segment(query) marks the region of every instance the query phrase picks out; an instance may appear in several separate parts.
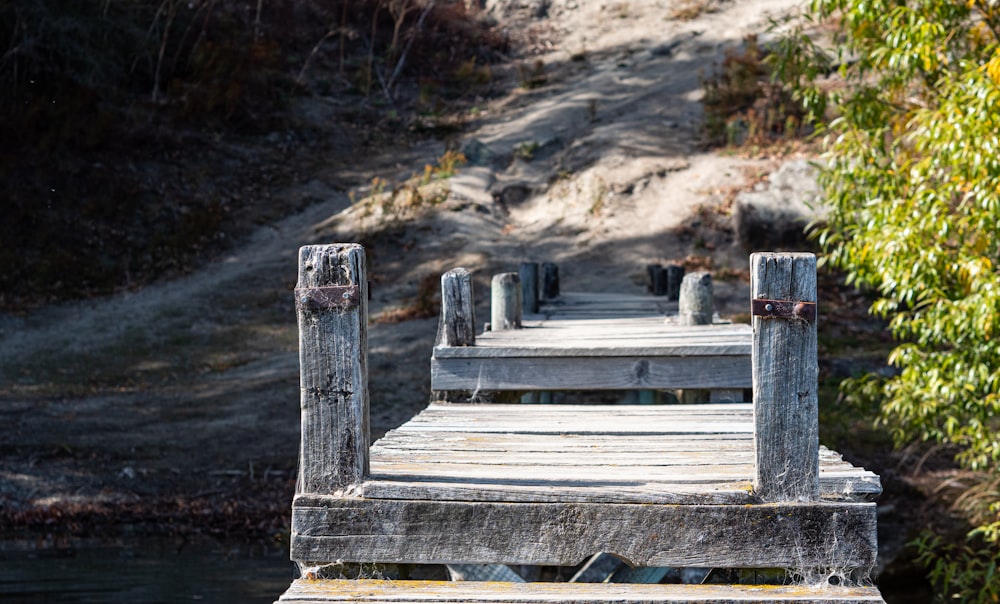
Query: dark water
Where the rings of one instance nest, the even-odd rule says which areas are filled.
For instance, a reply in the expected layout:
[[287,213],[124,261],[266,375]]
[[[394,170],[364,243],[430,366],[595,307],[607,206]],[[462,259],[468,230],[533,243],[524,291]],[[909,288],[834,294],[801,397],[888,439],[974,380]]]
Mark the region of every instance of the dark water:
[[[50,603],[71,604],[153,604],[188,602],[272,604],[291,582],[294,568],[288,558],[287,546],[268,547],[225,543],[207,539],[192,541],[144,540],[130,538],[125,540],[58,542],[52,539],[9,541],[0,541],[0,602],[32,604]],[[933,601],[926,580],[914,567],[896,570],[889,569],[878,581],[887,604],[923,604]]]
[[191,602],[270,604],[290,585],[294,569],[288,558],[287,548],[227,544],[207,539],[191,542],[130,540],[124,541],[77,541],[57,544],[50,541],[0,541],[0,601],[30,604],[52,603],[95,604],[149,604]]

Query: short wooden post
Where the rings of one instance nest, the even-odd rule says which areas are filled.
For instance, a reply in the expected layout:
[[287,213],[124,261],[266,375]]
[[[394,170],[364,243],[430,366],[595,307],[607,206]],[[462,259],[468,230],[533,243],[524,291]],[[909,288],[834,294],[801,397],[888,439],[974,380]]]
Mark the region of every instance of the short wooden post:
[[542,263],[542,298],[546,300],[551,300],[559,297],[560,293],[560,286],[558,265],[554,263]]
[[497,331],[515,329],[520,329],[522,325],[522,303],[521,282],[518,274],[513,272],[494,275],[491,284],[491,331]]
[[473,346],[475,342],[475,324],[472,279],[471,273],[466,268],[455,268],[441,276],[442,298],[441,316],[437,344],[441,346]]
[[707,272],[696,272],[684,276],[679,293],[679,321],[681,325],[689,326],[694,325],[708,325],[712,323],[714,311],[713,306],[713,293],[711,275]]
[[659,264],[650,264],[646,266],[648,282],[648,288],[649,292],[656,296],[662,296],[666,294],[666,282],[663,267]]
[[666,296],[669,301],[678,301],[681,284],[685,274],[685,270],[682,265],[672,264],[663,269],[666,275]]
[[301,404],[301,443],[297,493],[331,493],[362,481],[369,471],[369,404],[367,384],[367,310],[368,292],[364,250],[357,244],[308,245],[300,249],[298,279],[295,293],[299,335]]
[[818,375],[816,313],[816,260],[813,254],[753,253],[751,257],[751,289],[753,325],[752,369],[756,458],[754,492],[765,502],[805,500],[817,500],[819,496],[818,460]]
[[522,308],[524,312],[534,314],[538,312],[539,306],[539,263],[525,262],[519,266],[519,275],[521,283],[522,293]]

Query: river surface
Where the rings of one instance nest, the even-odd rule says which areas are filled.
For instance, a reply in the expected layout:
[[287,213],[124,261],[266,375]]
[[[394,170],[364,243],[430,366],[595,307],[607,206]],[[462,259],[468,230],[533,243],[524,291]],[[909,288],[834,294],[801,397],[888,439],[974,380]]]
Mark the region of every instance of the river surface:
[[288,558],[287,546],[266,547],[224,543],[207,539],[194,541],[140,540],[130,538],[125,541],[78,541],[57,543],[50,539],[31,541],[25,540],[0,542],[0,602],[32,604],[50,603],[97,604],[151,604],[187,602],[270,604],[288,587],[293,577],[293,567]]
[[[228,543],[207,539],[193,541],[145,540],[130,537],[122,540],[85,540],[59,541],[52,538],[0,541],[0,602],[24,604],[160,604],[188,602],[204,602],[222,604],[272,604],[288,587],[293,577],[294,568],[288,557],[287,545],[266,546]],[[910,570],[901,574],[888,572],[881,593],[888,604],[923,604],[933,601],[925,578]]]

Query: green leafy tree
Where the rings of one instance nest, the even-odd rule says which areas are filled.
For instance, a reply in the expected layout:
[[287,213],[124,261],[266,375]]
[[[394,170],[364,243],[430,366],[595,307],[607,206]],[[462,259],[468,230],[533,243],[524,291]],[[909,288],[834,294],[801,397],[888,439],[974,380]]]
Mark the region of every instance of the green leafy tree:
[[[900,372],[892,378],[861,383],[882,399],[883,418],[899,445],[921,440],[957,446],[959,463],[985,477],[973,510],[974,540],[985,545],[994,570],[1000,545],[1000,471],[1000,125],[1000,3],[995,0],[812,0],[807,17],[836,31],[833,50],[824,49],[800,33],[789,35],[774,53],[776,77],[792,86],[818,123],[826,110],[833,118],[822,127],[827,160],[821,178],[832,213],[819,235],[829,263],[846,271],[850,282],[878,292],[870,312],[887,319],[898,344],[888,359]],[[961,601],[997,602],[997,590],[977,589],[982,577],[963,582],[949,575],[944,588]],[[994,575],[984,585],[998,583]]]

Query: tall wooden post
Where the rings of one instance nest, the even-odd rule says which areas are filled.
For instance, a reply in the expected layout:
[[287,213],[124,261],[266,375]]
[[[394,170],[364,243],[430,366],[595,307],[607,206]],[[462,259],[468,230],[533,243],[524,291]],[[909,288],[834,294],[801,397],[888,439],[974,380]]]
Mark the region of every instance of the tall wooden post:
[[649,292],[656,296],[661,296],[666,295],[666,277],[663,268],[660,264],[650,264],[646,266],[648,285]]
[[364,250],[357,244],[308,245],[300,249],[298,277],[295,295],[299,331],[301,410],[300,466],[296,491],[300,493],[331,493],[362,481],[369,471],[369,404],[367,384],[367,308],[368,292]]
[[551,300],[559,297],[560,293],[560,286],[558,265],[554,263],[542,263],[542,299]]
[[519,275],[521,283],[522,293],[522,306],[523,312],[534,314],[538,312],[539,308],[539,263],[525,262],[519,266]]
[[520,329],[522,325],[522,303],[521,282],[518,274],[513,272],[494,275],[491,282],[491,330],[496,331],[514,329]]
[[666,293],[668,301],[679,301],[680,288],[686,271],[682,265],[672,264],[664,268],[666,279]]
[[713,302],[713,290],[710,272],[696,272],[685,275],[680,288],[678,309],[680,325],[708,325],[712,323],[714,313]]
[[757,495],[766,502],[805,500],[819,499],[818,456],[818,377],[816,311],[816,260],[814,254],[753,253],[751,257],[751,294],[753,333],[752,366],[756,463],[754,488]]
[[446,272],[441,278],[442,294],[442,305],[437,344],[443,346],[471,346],[475,344],[475,324],[472,279],[471,273],[466,268],[457,268]]

